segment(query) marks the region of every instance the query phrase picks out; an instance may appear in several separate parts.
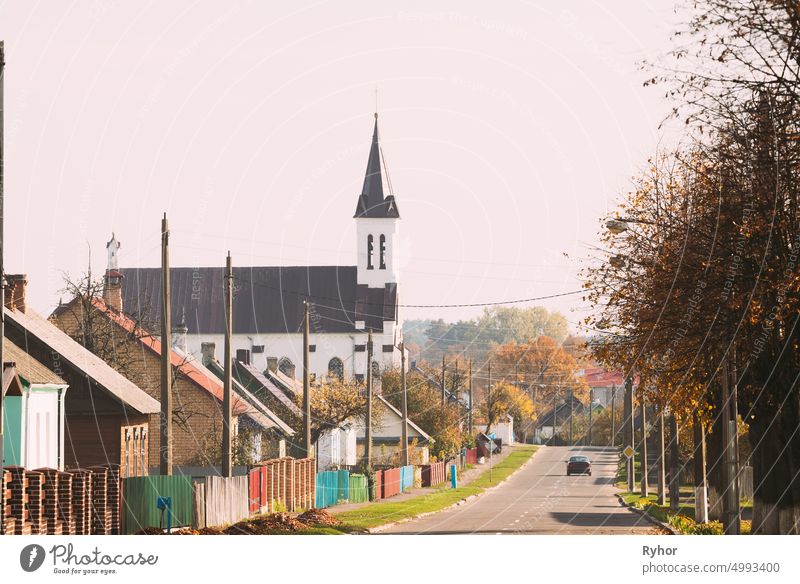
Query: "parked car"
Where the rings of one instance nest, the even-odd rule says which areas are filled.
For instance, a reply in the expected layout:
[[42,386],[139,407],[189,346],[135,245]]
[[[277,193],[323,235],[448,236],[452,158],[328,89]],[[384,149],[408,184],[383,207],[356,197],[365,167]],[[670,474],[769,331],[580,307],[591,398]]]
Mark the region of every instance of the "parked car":
[[587,474],[591,477],[591,463],[588,457],[577,455],[571,457],[567,462],[567,476],[574,474]]

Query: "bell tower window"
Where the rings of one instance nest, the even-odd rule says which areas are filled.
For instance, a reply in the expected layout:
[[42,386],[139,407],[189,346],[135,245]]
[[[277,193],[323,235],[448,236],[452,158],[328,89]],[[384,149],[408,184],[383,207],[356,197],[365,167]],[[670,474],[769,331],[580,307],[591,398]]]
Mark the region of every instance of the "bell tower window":
[[374,239],[372,234],[369,234],[367,238],[367,269],[370,270],[374,269],[373,263],[374,243]]
[[379,267],[382,271],[386,269],[386,237],[383,233],[380,236],[379,250],[380,256],[380,262]]

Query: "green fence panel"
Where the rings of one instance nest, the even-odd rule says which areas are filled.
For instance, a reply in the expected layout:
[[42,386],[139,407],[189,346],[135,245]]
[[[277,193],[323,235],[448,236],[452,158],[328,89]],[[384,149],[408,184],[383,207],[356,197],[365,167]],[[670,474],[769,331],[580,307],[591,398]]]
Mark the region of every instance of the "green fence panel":
[[135,533],[145,527],[167,527],[167,513],[157,508],[157,498],[162,497],[171,497],[171,527],[180,527],[191,526],[193,521],[193,507],[194,501],[192,481],[191,477],[182,475],[168,476],[153,475],[149,476],[135,477],[123,479],[122,495],[123,499],[123,509],[126,535]]
[[350,503],[360,503],[369,501],[368,483],[366,475],[360,474],[351,474],[349,478],[349,490],[348,499]]
[[339,470],[337,473],[337,481],[338,485],[337,496],[337,504],[348,502],[349,496],[349,481],[350,473],[346,470]]

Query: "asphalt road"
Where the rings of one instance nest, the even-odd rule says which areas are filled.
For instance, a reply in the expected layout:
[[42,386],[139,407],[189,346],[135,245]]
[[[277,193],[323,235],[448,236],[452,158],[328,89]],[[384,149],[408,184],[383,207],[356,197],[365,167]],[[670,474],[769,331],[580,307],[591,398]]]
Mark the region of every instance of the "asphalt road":
[[[527,465],[498,487],[459,507],[395,526],[381,532],[389,534],[650,534],[659,532],[648,521],[638,514],[620,505],[614,494],[618,491],[613,485],[617,465],[618,455],[615,449],[594,447],[542,447]],[[565,476],[566,460],[573,454],[585,454],[592,460],[592,476]]]

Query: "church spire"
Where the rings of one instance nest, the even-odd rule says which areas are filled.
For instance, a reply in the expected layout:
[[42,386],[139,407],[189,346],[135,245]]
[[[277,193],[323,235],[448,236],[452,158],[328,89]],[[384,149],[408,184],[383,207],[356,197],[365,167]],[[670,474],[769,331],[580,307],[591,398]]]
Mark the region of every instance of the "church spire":
[[365,177],[361,193],[358,199],[356,211],[354,217],[359,218],[365,217],[370,218],[399,218],[399,213],[393,195],[384,196],[382,171],[381,166],[381,154],[378,130],[378,114],[375,112],[375,121],[372,140]]

